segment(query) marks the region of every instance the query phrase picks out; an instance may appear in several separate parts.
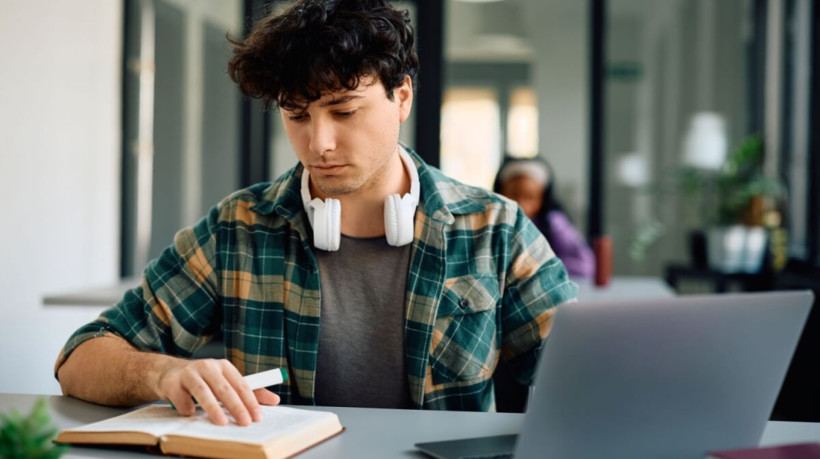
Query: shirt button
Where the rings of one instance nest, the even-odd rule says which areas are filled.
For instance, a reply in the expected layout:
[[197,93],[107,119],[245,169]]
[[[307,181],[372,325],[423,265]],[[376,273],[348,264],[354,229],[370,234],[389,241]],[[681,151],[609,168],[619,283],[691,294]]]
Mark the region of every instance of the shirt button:
[[461,299],[458,304],[459,307],[463,309],[465,309],[469,307],[470,305],[470,303],[468,299]]

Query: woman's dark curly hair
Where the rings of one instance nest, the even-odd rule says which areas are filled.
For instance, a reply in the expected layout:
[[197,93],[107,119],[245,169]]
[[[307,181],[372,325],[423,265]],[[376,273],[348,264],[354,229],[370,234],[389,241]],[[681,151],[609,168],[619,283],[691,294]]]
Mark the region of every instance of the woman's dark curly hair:
[[229,63],[229,75],[246,95],[263,100],[268,109],[274,104],[287,110],[304,110],[310,102],[320,99],[325,91],[352,90],[358,87],[361,79],[376,76],[387,90],[387,98],[393,99],[393,89],[401,85],[406,75],[414,81],[418,68],[418,59],[408,12],[395,10],[383,0],[299,0],[282,14],[268,16],[257,23],[244,41],[231,40],[235,52]]

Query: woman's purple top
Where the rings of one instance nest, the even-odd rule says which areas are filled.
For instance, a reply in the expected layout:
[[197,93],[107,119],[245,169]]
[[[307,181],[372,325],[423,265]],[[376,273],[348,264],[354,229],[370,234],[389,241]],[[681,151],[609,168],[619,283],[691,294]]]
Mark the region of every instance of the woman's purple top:
[[582,277],[593,277],[595,272],[595,260],[594,253],[563,212],[555,210],[547,214],[551,232],[550,244],[556,255],[563,263],[571,276]]

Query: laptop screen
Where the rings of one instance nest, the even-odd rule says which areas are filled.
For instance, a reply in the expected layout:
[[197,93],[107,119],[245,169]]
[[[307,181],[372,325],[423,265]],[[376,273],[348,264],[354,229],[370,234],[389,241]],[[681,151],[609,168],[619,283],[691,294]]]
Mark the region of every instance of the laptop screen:
[[[720,295],[688,296],[638,301],[582,303],[561,306],[555,317],[555,324],[541,354],[523,428],[514,447],[515,457],[600,458],[701,458],[708,451],[757,446],[781,386],[814,298],[810,291]],[[462,457],[464,445],[449,448],[456,456],[436,455],[426,443],[423,450],[436,457]]]

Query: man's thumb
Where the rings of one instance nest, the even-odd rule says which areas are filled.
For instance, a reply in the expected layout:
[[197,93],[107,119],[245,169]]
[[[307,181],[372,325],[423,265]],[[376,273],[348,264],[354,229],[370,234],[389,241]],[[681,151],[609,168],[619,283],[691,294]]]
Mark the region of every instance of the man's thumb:
[[280,397],[276,394],[272,392],[265,388],[253,390],[258,402],[263,405],[278,405],[280,402]]

